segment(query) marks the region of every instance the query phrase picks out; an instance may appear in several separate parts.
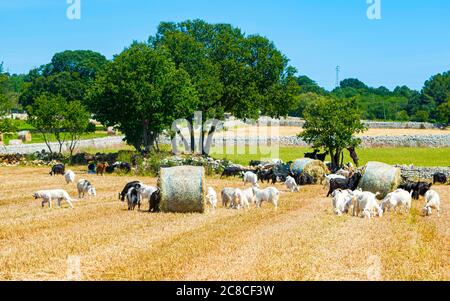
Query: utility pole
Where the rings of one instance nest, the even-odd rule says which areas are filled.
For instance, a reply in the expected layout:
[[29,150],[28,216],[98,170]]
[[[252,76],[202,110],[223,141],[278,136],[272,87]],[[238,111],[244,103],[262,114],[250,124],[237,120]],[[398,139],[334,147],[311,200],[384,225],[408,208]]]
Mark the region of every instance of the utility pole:
[[340,84],[339,76],[340,72],[340,68],[339,64],[336,68],[336,88],[338,88]]

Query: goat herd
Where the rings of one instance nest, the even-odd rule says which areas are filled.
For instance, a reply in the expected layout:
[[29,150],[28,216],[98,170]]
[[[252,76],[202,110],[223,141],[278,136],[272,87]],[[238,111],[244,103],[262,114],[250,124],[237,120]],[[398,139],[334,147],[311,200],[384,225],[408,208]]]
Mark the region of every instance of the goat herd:
[[[358,189],[362,176],[361,171],[354,169],[353,165],[349,163],[335,173],[326,175],[322,182],[328,189],[327,197],[332,197],[333,212],[338,215],[348,214],[350,213],[354,216],[371,218],[377,216],[382,217],[384,212],[404,208],[408,213],[412,206],[412,200],[419,200],[422,195],[425,199],[425,205],[423,209],[423,215],[427,216],[431,215],[434,208],[437,212],[440,217],[440,208],[441,202],[439,193],[431,189],[432,185],[438,183],[446,184],[447,180],[446,174],[436,173],[433,177],[433,184],[425,182],[411,182],[406,180],[394,191],[390,193],[379,203],[380,192],[375,193]],[[284,164],[278,160],[268,163],[263,163],[259,161],[251,161],[250,166],[257,169],[248,169],[238,166],[232,166],[225,169],[221,177],[228,176],[242,176],[245,183],[251,183],[254,187],[246,190],[226,188],[222,192],[222,203],[225,208],[229,202],[231,207],[236,209],[248,207],[252,202],[259,208],[262,201],[268,201],[278,207],[279,194],[278,189],[271,187],[263,191],[259,190],[258,181],[268,181],[273,183],[282,182],[290,192],[300,192],[299,186],[315,184],[316,180],[310,175],[304,172],[297,174],[290,170],[291,162]],[[211,187],[208,191],[208,200],[212,206],[216,207],[217,197]]]
[[[357,189],[363,174],[349,163],[335,173],[327,175],[322,182],[328,189],[327,197],[331,196],[333,211],[336,215],[352,214],[354,216],[371,218],[375,216],[382,217],[384,212],[401,208],[408,212],[411,208],[413,199],[418,200],[422,195],[425,199],[425,205],[422,213],[426,216],[431,215],[434,208],[440,217],[440,205],[441,201],[438,192],[431,190],[432,183],[420,182],[410,182],[406,181],[395,190],[387,195],[380,203],[377,199],[381,194]],[[221,192],[222,207],[236,209],[248,209],[253,204],[259,209],[263,202],[267,202],[278,208],[280,195],[280,191],[274,187],[260,189],[259,182],[282,182],[290,192],[300,192],[299,186],[310,185],[316,182],[314,178],[304,172],[296,174],[290,169],[291,163],[283,164],[280,159],[266,164],[259,161],[253,161],[249,164],[257,169],[246,169],[240,166],[232,166],[225,169],[221,177],[228,176],[242,176],[244,185],[251,184],[251,188],[224,188]],[[149,212],[158,212],[161,199],[161,191],[156,187],[146,185],[138,180],[126,184],[124,188],[119,194],[119,199],[123,202],[127,201],[128,210],[134,210],[137,206],[140,211],[142,201],[149,201]],[[73,209],[72,199],[66,191],[61,189],[36,191],[32,196],[36,199],[42,199],[42,208],[46,203],[51,208],[54,199],[60,208],[62,200],[66,201]],[[96,189],[89,181],[82,179],[77,182],[78,198],[83,199],[85,195],[96,196]],[[76,174],[71,170],[65,171],[65,165],[59,164],[52,167],[51,175],[64,175],[67,184],[75,183]],[[207,191],[206,200],[209,206],[215,210],[218,206],[218,197],[216,191],[210,186]],[[438,173],[434,175],[433,183],[447,183],[447,178],[444,174]],[[96,167],[102,169],[107,166],[100,165]]]

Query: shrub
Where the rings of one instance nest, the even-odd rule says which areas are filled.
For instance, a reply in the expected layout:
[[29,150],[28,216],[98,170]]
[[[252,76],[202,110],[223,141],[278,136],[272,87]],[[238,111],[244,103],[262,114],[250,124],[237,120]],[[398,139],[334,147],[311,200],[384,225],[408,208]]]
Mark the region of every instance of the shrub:
[[95,124],[91,122],[89,122],[87,127],[86,130],[87,133],[95,133],[97,128]]

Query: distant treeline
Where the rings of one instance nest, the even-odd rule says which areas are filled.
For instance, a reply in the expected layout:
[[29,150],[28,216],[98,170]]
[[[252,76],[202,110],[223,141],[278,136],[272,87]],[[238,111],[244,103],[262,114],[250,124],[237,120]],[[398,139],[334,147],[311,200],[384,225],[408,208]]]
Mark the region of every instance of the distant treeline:
[[444,73],[436,75],[424,83],[424,88],[420,91],[413,90],[406,86],[398,86],[392,91],[384,87],[375,88],[369,87],[358,79],[346,79],[340,82],[340,86],[330,92],[319,86],[312,80],[306,76],[302,76],[298,77],[298,83],[301,88],[301,93],[297,97],[298,106],[291,113],[292,116],[303,117],[303,111],[305,107],[319,97],[334,97],[339,99],[354,98],[359,106],[363,119],[368,120],[407,121],[428,122],[446,124],[450,124],[450,70]]

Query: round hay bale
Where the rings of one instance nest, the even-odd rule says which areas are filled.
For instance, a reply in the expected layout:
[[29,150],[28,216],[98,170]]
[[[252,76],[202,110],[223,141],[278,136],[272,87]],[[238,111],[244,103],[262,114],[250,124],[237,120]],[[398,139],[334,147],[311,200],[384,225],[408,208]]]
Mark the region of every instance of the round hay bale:
[[292,166],[291,169],[297,176],[303,172],[304,172],[308,174],[314,178],[314,182],[315,184],[320,183],[325,179],[326,174],[330,173],[328,168],[322,161],[318,160],[314,160],[307,158],[303,158],[305,159],[300,159],[295,161]]
[[384,163],[376,162],[369,162],[365,167],[362,178],[360,182],[359,187],[364,191],[368,191],[374,193],[380,192],[380,198],[384,198],[388,194],[396,189],[401,183],[401,170],[390,165]]
[[204,167],[182,166],[179,167],[167,168],[162,168],[160,172],[160,176],[158,181],[158,185],[161,191],[161,197],[160,208],[162,212],[183,213],[205,213],[205,178],[204,180],[205,172]]

